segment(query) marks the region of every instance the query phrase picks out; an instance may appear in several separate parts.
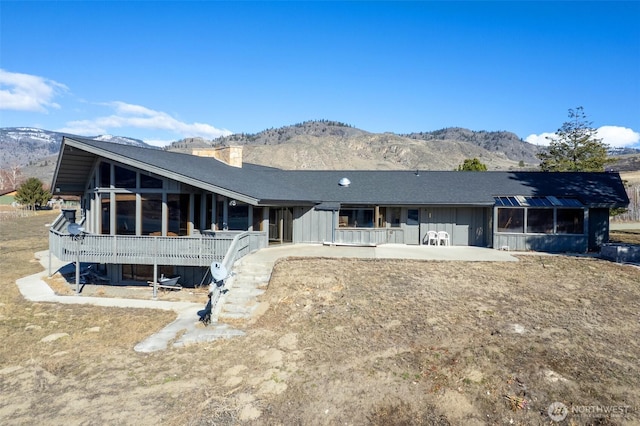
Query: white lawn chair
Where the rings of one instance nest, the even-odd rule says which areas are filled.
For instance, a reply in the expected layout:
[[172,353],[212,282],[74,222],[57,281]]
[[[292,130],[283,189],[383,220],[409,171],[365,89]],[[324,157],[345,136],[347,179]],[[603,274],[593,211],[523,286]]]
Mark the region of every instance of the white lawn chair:
[[436,244],[441,245],[449,246],[450,245],[450,241],[449,234],[445,231],[439,231],[437,234],[438,243]]
[[425,239],[427,241],[427,245],[438,245],[438,233],[435,231],[428,231],[426,236]]

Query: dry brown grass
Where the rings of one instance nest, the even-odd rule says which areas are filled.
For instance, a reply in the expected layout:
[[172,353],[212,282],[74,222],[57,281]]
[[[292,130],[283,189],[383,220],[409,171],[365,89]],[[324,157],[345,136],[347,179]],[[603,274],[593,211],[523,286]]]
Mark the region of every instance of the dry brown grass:
[[[330,259],[291,259],[277,263],[268,290],[260,299],[269,308],[250,324],[234,323],[247,333],[242,337],[148,354],[135,353],[132,346],[173,319],[173,313],[31,303],[24,301],[16,289],[15,279],[41,270],[32,253],[46,247],[46,216],[0,224],[1,279],[0,306],[0,423],[186,425],[239,424],[425,424],[550,424],[546,409],[551,402],[560,401],[570,406],[625,406],[631,409],[624,417],[590,418],[573,414],[561,424],[638,424],[640,401],[638,360],[640,353],[640,269],[590,258],[528,255],[513,263],[487,263]],[[69,335],[46,344],[41,338],[60,331]]]
[[620,230],[610,231],[610,242],[630,244],[636,244],[640,245],[640,229],[630,229],[626,230]]
[[[519,424],[539,424],[549,419],[544,413],[550,402],[561,401],[568,405],[622,405],[638,407],[640,375],[635,366],[640,347],[636,337],[640,332],[640,274],[637,268],[620,266],[595,259],[534,255],[522,257],[519,263],[502,264],[398,261],[292,260],[278,266],[270,285],[271,308],[257,324],[263,328],[298,335],[298,348],[304,348],[304,367],[287,380],[288,390],[270,406],[268,421],[307,424],[329,406],[325,424],[352,422],[354,412],[380,420],[390,413],[413,419],[412,424],[470,424],[474,423],[505,424],[512,419]],[[615,424],[625,419],[607,419]],[[580,424],[586,420],[573,417]]]
[[640,184],[640,171],[635,170],[637,171],[628,171],[620,172],[621,178],[625,181],[630,185]]

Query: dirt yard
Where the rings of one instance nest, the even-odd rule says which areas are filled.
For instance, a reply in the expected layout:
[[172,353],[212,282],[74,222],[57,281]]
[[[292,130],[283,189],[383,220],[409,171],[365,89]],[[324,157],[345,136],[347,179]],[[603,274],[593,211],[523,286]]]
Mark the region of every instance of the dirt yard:
[[[519,262],[491,263],[323,259],[289,259],[276,264],[268,289],[261,299],[266,310],[250,321],[231,324],[246,331],[246,336],[148,354],[135,353],[133,346],[174,319],[171,312],[28,303],[19,294],[14,280],[41,270],[32,253],[46,248],[48,215],[0,221],[0,403],[0,424],[108,425],[227,425],[234,424],[281,425],[500,425],[505,424],[640,425],[640,268],[583,257],[522,255]],[[556,402],[552,416],[563,420],[553,423],[548,407]],[[185,293],[169,297],[200,297]]]

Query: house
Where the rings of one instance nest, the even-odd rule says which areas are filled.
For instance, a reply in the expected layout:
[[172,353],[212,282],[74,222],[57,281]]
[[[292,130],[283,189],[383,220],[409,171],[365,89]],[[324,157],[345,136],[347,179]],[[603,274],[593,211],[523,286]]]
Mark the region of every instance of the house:
[[213,260],[229,262],[246,252],[275,243],[379,244],[389,243],[424,245],[428,230],[449,232],[451,244],[538,251],[579,252],[595,250],[608,239],[610,208],[627,206],[628,199],[619,175],[615,173],[472,172],[442,171],[337,171],[285,170],[242,163],[241,146],[199,150],[193,155],[65,136],[62,143],[52,185],[54,196],[75,195],[81,197],[81,222],[85,231],[81,243],[69,237],[63,220],[51,228],[51,249],[59,258],[69,260],[81,253],[82,261],[100,263],[116,281],[143,280],[160,271],[166,275],[177,273],[194,283],[205,279],[206,268]]
[[10,190],[8,191],[0,192],[0,205],[11,205],[15,202],[15,198],[17,191],[15,190]]

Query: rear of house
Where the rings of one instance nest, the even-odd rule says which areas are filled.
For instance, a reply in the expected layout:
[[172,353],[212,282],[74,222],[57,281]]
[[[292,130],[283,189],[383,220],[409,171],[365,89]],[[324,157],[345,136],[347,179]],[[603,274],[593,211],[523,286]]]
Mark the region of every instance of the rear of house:
[[[82,253],[83,261],[100,264],[116,282],[147,280],[160,271],[166,275],[179,274],[194,285],[206,278],[207,265],[228,258],[230,249],[249,251],[276,243],[376,244],[394,243],[415,245],[426,244],[428,231],[445,231],[451,244],[523,250],[587,252],[596,249],[608,239],[609,209],[629,203],[620,178],[616,173],[467,172],[389,171],[312,171],[284,170],[242,163],[240,146],[200,152],[198,156],[77,138],[64,138],[52,186],[54,195],[73,195],[81,198],[80,220],[85,230]],[[58,257],[71,261],[74,245],[61,221],[52,229],[51,248]]]

